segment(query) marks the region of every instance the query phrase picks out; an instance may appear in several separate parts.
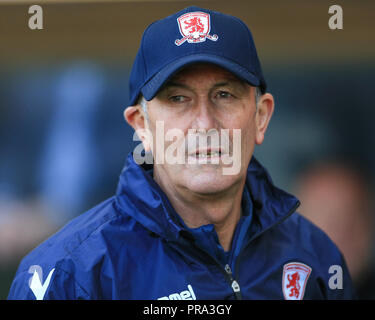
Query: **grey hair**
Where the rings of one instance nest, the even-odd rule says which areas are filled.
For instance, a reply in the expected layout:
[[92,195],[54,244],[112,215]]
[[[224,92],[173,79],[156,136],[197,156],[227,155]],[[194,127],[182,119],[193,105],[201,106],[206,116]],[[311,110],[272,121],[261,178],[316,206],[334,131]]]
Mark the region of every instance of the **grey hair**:
[[262,95],[261,89],[259,87],[255,87],[255,95],[256,111],[258,108],[258,103]]
[[146,121],[147,121],[148,124],[149,120],[147,109],[147,102],[145,98],[141,95],[139,99],[138,98],[138,103],[136,104],[139,104],[142,108],[142,109],[144,112]]
[[[141,95],[138,100],[138,104],[142,107],[142,109],[144,112],[147,123],[149,120],[147,108],[147,102],[145,98]],[[262,95],[261,89],[259,87],[255,87],[255,95],[256,111],[258,108],[258,103]]]

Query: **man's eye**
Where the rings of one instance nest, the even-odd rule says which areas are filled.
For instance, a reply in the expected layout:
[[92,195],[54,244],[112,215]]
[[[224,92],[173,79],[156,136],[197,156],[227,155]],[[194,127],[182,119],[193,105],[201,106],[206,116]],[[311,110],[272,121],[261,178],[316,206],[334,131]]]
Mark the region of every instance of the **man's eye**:
[[170,101],[175,102],[183,102],[187,101],[187,97],[180,95],[176,95],[178,96],[171,96],[169,99]]
[[217,93],[217,97],[220,98],[230,98],[234,96],[230,93],[225,91],[220,91]]

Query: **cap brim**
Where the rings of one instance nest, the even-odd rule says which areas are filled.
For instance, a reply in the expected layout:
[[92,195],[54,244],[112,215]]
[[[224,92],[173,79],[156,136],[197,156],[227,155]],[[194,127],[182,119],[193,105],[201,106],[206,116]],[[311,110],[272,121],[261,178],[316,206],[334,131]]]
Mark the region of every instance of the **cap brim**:
[[236,63],[223,57],[207,54],[193,54],[181,58],[171,63],[165,67],[149,80],[143,87],[141,91],[145,99],[148,101],[154,98],[163,85],[177,72],[188,65],[195,63],[202,62],[212,63],[217,65],[231,72],[238,77],[253,86],[261,86],[261,80],[247,70],[242,67]]

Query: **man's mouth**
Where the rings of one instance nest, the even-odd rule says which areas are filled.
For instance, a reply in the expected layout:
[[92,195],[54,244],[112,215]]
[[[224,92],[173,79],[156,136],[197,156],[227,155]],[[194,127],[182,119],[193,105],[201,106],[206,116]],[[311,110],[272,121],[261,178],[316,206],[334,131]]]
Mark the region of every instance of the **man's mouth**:
[[200,149],[193,152],[187,156],[195,162],[202,163],[214,163],[218,164],[221,158],[224,153],[222,149],[220,148],[210,149],[212,148],[209,148],[205,149]]
[[220,157],[221,155],[221,150],[213,150],[207,149],[209,150],[197,151],[196,150],[195,156],[199,158],[210,157]]

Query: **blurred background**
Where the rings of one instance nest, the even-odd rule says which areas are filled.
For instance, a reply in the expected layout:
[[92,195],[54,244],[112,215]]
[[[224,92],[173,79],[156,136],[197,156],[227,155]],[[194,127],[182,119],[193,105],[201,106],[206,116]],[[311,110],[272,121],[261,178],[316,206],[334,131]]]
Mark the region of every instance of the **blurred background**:
[[[375,168],[374,96],[375,46],[373,35],[375,28],[375,1],[274,0],[248,1],[37,1],[43,10],[43,30],[30,30],[28,9],[34,1],[0,1],[0,299],[5,299],[18,265],[24,255],[71,219],[115,193],[119,175],[127,155],[139,142],[132,142],[133,132],[123,119],[123,110],[127,106],[129,73],[144,29],[152,22],[193,4],[237,16],[246,22],[252,31],[269,89],[275,98],[276,107],[264,144],[256,148],[255,155],[268,169],[276,185],[298,196],[303,203],[299,211],[324,229],[343,252],[358,291],[359,298],[375,298],[375,290],[373,201]],[[330,30],[328,7],[338,3],[343,9],[344,30]]]

